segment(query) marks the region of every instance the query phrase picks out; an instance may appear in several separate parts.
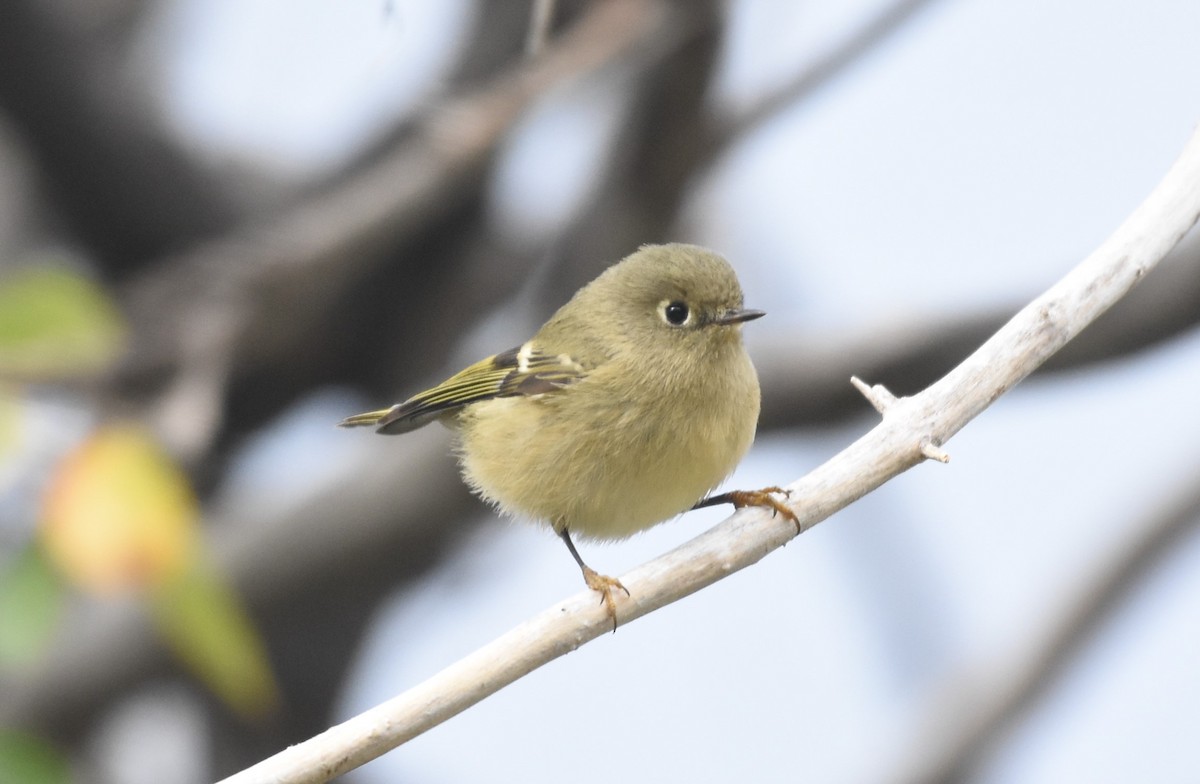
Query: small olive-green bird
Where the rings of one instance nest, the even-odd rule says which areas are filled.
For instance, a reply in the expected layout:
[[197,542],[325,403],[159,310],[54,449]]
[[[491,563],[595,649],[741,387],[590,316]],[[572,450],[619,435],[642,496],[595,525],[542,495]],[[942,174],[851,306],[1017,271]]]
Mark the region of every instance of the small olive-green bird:
[[722,503],[766,505],[795,521],[794,513],[770,495],[779,488],[704,497],[733,471],[754,440],[760,405],[759,381],[742,342],[741,325],[765,313],[743,307],[743,293],[731,265],[718,254],[692,244],[645,245],[581,289],[523,345],[477,362],[432,388],[389,408],[348,417],[341,426],[375,426],[380,434],[408,433],[436,419],[458,431],[458,455],[465,480],[478,495],[512,515],[543,521],[561,536],[591,588],[599,592],[616,629],[615,591],[628,592],[618,580],[595,572],[579,556],[571,535],[598,540],[619,540],[697,507]]

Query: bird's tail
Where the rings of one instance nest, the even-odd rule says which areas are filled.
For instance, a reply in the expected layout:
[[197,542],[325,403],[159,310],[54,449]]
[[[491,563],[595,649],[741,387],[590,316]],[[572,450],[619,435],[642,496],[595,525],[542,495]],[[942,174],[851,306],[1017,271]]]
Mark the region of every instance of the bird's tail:
[[393,409],[389,408],[357,414],[346,418],[337,424],[338,426],[348,428],[352,427],[371,426],[376,425]]

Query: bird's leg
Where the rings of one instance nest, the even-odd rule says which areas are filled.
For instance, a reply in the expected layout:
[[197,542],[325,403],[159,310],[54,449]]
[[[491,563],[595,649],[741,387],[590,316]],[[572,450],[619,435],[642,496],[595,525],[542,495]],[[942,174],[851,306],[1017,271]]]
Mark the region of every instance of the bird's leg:
[[704,498],[693,506],[692,510],[728,503],[732,503],[736,510],[748,506],[759,506],[768,508],[772,510],[772,515],[781,514],[796,525],[798,534],[800,530],[800,523],[794,512],[781,501],[774,497],[774,494],[780,494],[787,498],[791,492],[777,486],[770,486],[759,490],[747,491],[732,491]]
[[624,591],[628,597],[630,592],[615,578],[600,574],[585,564],[572,541],[567,528],[563,527],[558,533],[562,539],[581,570],[586,583],[589,588],[600,593],[608,615],[612,621],[614,633],[617,627],[616,603],[612,592],[619,590]]

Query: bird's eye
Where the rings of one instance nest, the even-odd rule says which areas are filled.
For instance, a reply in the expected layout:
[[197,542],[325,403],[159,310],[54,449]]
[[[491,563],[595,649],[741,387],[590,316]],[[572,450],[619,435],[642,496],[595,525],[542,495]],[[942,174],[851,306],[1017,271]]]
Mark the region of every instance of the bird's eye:
[[680,326],[684,324],[688,321],[690,313],[689,309],[686,303],[679,301],[671,301],[664,306],[663,311],[663,315],[666,321],[671,325],[676,326]]

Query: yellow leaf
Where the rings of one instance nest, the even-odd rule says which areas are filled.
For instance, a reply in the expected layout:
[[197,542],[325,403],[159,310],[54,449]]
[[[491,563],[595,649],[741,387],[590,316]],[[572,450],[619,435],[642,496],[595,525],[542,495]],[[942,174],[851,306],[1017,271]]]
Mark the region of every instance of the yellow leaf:
[[205,564],[199,539],[197,503],[183,474],[141,429],[129,426],[107,426],[99,430],[60,463],[45,497],[41,535],[48,556],[68,578],[84,590],[101,595],[133,590],[146,594],[159,630],[179,659],[236,712],[248,717],[261,717],[275,708],[277,689],[261,639],[234,594]]
[[51,562],[72,582],[86,592],[107,595],[161,585],[185,572],[197,550],[197,504],[185,477],[144,431],[130,426],[108,426],[99,430],[60,462],[46,494],[40,533]]
[[278,702],[278,691],[261,638],[232,590],[209,568],[199,561],[185,574],[155,591],[153,606],[157,626],[178,657],[217,695],[241,716],[254,719],[261,718],[273,712]]

